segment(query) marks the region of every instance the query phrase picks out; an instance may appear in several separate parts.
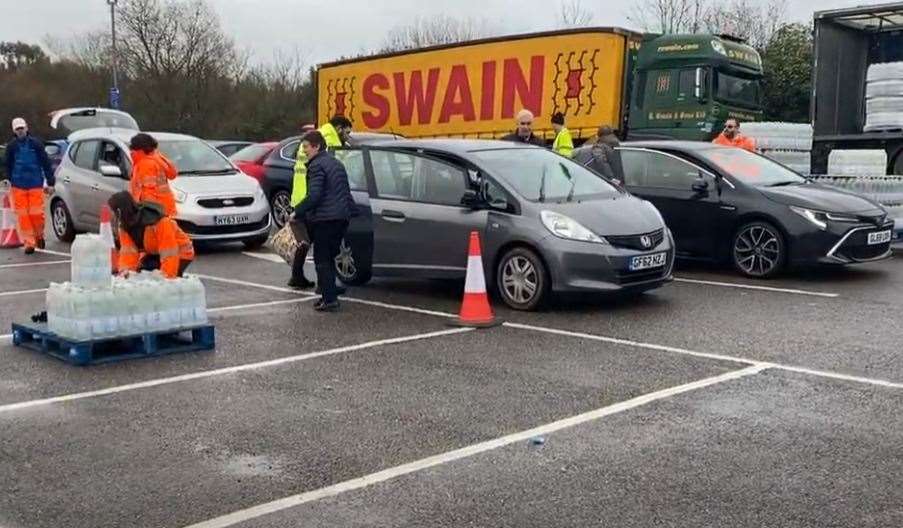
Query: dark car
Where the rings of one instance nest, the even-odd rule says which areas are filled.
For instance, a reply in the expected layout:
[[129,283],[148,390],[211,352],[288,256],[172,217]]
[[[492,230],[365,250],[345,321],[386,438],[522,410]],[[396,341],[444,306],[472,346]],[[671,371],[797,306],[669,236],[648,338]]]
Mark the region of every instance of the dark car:
[[482,239],[482,255],[487,282],[509,307],[526,311],[538,307],[553,292],[639,292],[657,288],[670,281],[674,255],[672,238],[657,209],[570,160],[544,148],[486,140],[405,140],[373,143],[334,152],[345,166],[360,215],[353,219],[336,264],[339,279],[350,284],[364,284],[372,275],[429,278],[465,278],[470,232],[477,231]]
[[753,277],[771,277],[787,266],[818,263],[849,264],[874,261],[890,257],[893,223],[880,205],[859,195],[815,183],[765,157],[739,149],[697,142],[651,141],[626,143],[620,148],[625,174],[625,186],[628,191],[650,201],[658,208],[674,235],[679,257],[731,262],[742,274]]
[[[291,195],[296,157],[302,136],[296,136],[282,140],[263,162],[264,168],[261,183],[265,193],[270,201],[274,223],[279,229],[283,226],[292,211],[291,204]],[[396,139],[400,136],[390,134],[372,133],[353,133],[349,140],[349,145],[354,146],[376,142]]]
[[221,152],[228,158],[240,150],[253,144],[252,142],[247,141],[225,140],[208,140],[207,142]]

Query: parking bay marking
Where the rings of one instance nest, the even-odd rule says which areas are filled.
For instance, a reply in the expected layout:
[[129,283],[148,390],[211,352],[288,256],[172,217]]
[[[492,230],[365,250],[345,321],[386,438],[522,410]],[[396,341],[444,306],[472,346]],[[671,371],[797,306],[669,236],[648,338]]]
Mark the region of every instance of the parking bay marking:
[[47,288],[43,288],[39,289],[25,290],[6,292],[0,292],[0,297],[4,297],[11,296],[28,294],[37,293],[43,293],[47,291]]
[[20,263],[0,265],[0,269],[18,268],[36,266],[42,266],[62,264],[67,264],[71,262],[71,260],[58,260],[56,261],[40,261],[24,263]]
[[713,281],[675,277],[675,282],[705,285],[710,285],[724,287],[728,287],[761,291],[802,295],[829,298],[837,298],[840,294],[795,289],[781,288],[747,284]]
[[[780,370],[790,371],[825,378],[841,380],[892,388],[903,388],[903,384],[886,380],[850,375],[828,371],[809,369],[803,367],[766,362],[740,357],[694,351],[671,346],[640,342],[620,338],[562,330],[546,327],[507,322],[503,326],[598,341],[669,353],[675,353],[709,359],[728,361],[753,365],[763,365]],[[456,314],[421,309],[407,306],[350,298],[342,298],[346,301],[394,310],[411,312],[448,318],[455,318]],[[201,275],[200,277],[210,280],[266,289],[283,292],[300,293],[291,289],[244,281]]]
[[661,400],[704,388],[758,374],[769,367],[765,365],[755,365],[712,377],[658,391],[540,426],[436,455],[322,488],[290,496],[191,525],[185,528],[225,528],[304,504],[339,495],[346,492],[357,490],[427,469],[488,452],[536,437],[550,434],[617,414]]
[[291,356],[264,361],[158,379],[150,380],[96,390],[10,404],[0,405],[0,413],[53,404],[103,396],[136,390],[235,373],[245,371],[283,365],[323,357],[390,345],[423,340],[468,332],[473,328],[454,328],[445,330],[378,340],[305,354]]

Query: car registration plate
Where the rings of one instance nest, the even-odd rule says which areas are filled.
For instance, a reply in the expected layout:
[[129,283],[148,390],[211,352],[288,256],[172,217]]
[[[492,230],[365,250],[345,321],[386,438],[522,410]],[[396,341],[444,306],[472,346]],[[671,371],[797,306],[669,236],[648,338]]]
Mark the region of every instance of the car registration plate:
[[666,262],[666,253],[657,253],[655,254],[633,257],[630,261],[629,268],[630,271],[635,271],[656,268],[664,266]]
[[234,225],[245,224],[250,223],[250,219],[249,215],[224,215],[222,216],[215,216],[214,219],[215,225],[222,226],[229,226]]
[[886,230],[885,231],[875,232],[868,234],[868,245],[875,245],[885,243],[890,241],[892,237],[892,230]]

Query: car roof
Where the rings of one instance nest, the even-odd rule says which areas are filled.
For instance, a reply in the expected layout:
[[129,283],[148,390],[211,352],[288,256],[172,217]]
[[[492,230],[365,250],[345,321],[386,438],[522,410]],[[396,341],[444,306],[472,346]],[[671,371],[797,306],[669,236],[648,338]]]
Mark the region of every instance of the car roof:
[[233,145],[250,145],[255,143],[249,141],[243,140],[207,140],[208,143],[214,146]]
[[444,138],[442,139],[432,139],[398,140],[381,143],[380,146],[388,147],[407,148],[442,151],[457,154],[463,154],[480,151],[508,149],[543,149],[543,147],[521,143],[492,139],[466,139]]
[[695,141],[669,140],[650,140],[648,141],[630,141],[621,143],[620,147],[644,148],[665,150],[680,151],[690,153],[697,152],[703,150],[714,150],[726,148],[734,148],[714,144],[709,142]]
[[[88,139],[118,139],[127,144],[134,135],[139,132],[130,129],[114,128],[92,128],[90,129],[85,129],[74,132],[69,136],[69,141],[76,141]],[[183,134],[162,132],[143,132],[152,136],[158,141],[182,141],[199,140],[199,138],[192,136]]]

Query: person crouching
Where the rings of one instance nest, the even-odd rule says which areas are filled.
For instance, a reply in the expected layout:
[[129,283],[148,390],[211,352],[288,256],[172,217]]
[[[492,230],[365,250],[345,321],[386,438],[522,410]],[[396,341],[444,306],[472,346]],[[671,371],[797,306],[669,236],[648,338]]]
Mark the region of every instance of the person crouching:
[[119,230],[119,255],[118,268],[123,275],[142,270],[151,271],[159,269],[166,278],[181,277],[194,258],[194,250],[191,240],[178,226],[176,221],[166,215],[162,206],[152,202],[136,203],[129,192],[119,192],[110,197],[108,203],[115,216]]

